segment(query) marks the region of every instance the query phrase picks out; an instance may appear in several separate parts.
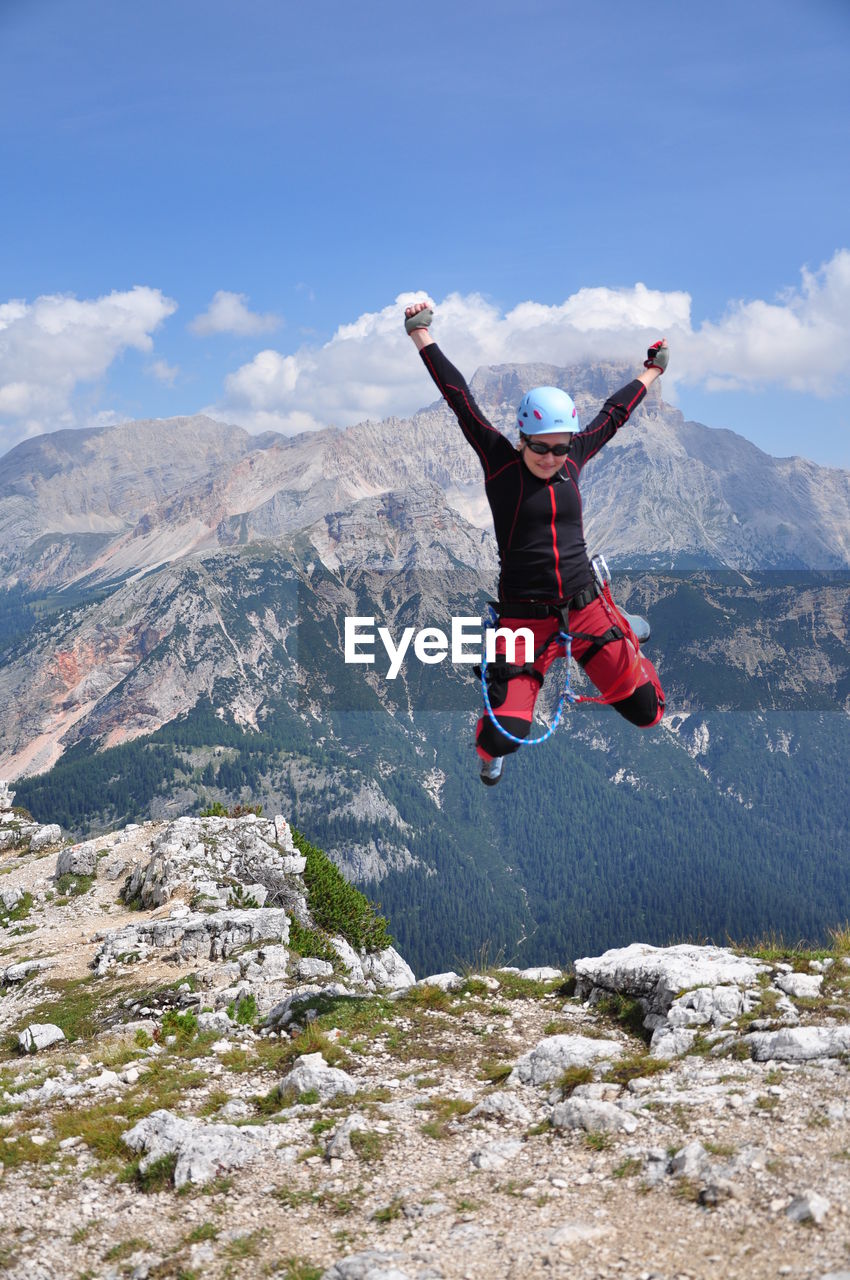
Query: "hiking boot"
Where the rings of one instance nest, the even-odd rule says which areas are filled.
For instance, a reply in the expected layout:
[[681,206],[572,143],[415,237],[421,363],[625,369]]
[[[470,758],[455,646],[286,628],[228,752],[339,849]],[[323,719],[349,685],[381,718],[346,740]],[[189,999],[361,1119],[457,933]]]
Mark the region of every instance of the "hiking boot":
[[494,786],[499,782],[502,773],[504,761],[504,757],[496,757],[489,761],[482,761],[480,773],[481,782],[488,786]]
[[649,640],[651,632],[649,623],[646,619],[639,615],[631,614],[623,610],[619,610],[630,625],[639,643],[642,644]]

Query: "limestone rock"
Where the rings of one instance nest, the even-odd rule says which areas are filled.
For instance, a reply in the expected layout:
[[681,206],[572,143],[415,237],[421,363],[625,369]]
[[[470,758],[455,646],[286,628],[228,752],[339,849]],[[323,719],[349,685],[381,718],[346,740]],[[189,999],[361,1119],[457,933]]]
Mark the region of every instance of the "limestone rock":
[[411,1260],[401,1253],[370,1249],[348,1257],[336,1263],[322,1274],[321,1280],[442,1280],[443,1273],[440,1269]]
[[597,1224],[574,1222],[568,1222],[554,1229],[549,1236],[550,1246],[562,1247],[580,1243],[587,1243],[601,1238],[608,1234],[610,1229]]
[[4,911],[12,911],[15,907],[24,897],[24,890],[18,887],[13,888],[0,889],[0,905]]
[[58,824],[49,824],[41,827],[31,836],[30,843],[30,852],[37,852],[59,842],[62,838],[61,829]]
[[522,1142],[518,1140],[504,1140],[490,1143],[470,1154],[470,1162],[473,1167],[483,1171],[492,1171],[501,1169],[518,1155],[522,1148]]
[[0,980],[4,986],[22,982],[37,973],[53,967],[55,961],[32,959],[23,961],[12,965],[3,970]]
[[540,966],[521,969],[514,967],[507,966],[500,968],[499,972],[511,973],[527,981],[540,982],[553,981],[563,977],[563,971],[549,966]]
[[599,1132],[612,1133],[617,1132],[634,1133],[640,1125],[640,1119],[610,1102],[572,1097],[556,1105],[552,1111],[551,1120],[553,1127],[560,1129],[581,1129],[587,1132]]
[[452,992],[460,989],[463,984],[464,979],[459,975],[453,971],[430,975],[419,980],[417,986],[434,986],[445,992]]
[[532,1113],[515,1094],[502,1091],[488,1095],[469,1112],[467,1118],[471,1120],[480,1119],[495,1119],[519,1126],[526,1126],[530,1124],[533,1118]]
[[789,996],[795,999],[817,998],[820,994],[823,982],[823,975],[815,973],[807,974],[801,973],[779,974],[775,980],[775,986]]
[[839,1058],[850,1051],[850,1026],[843,1025],[834,1027],[812,1026],[782,1028],[776,1032],[756,1031],[742,1037],[743,1042],[749,1045],[754,1061],[802,1061],[824,1058]]
[[698,1141],[693,1141],[680,1149],[670,1160],[669,1171],[674,1176],[697,1179],[705,1174],[710,1163],[709,1155],[704,1146]]
[[178,908],[167,918],[153,920],[97,935],[104,941],[93,962],[93,968],[100,977],[116,962],[128,963],[145,955],[152,949],[176,948],[182,961],[201,958],[218,959],[225,958],[248,944],[264,941],[286,943],[289,937],[289,915],[281,908],[234,909],[211,913],[193,912]]
[[67,874],[82,876],[97,876],[98,862],[96,851],[93,845],[88,843],[71,846],[62,850],[57,859],[55,875],[57,879]]
[[310,957],[306,957],[299,960],[297,967],[298,977],[303,980],[309,980],[314,978],[331,976],[333,973],[333,965],[326,961]]
[[535,1048],[518,1059],[507,1081],[508,1085],[527,1084],[538,1086],[556,1082],[568,1068],[592,1066],[596,1062],[619,1058],[623,1051],[622,1045],[615,1040],[598,1039],[576,1035],[554,1035],[540,1041]]
[[367,980],[371,979],[378,988],[394,990],[404,989],[414,984],[416,980],[412,969],[394,947],[390,946],[379,952],[364,954],[362,962],[363,971]]
[[703,947],[686,944],[663,948],[635,942],[628,947],[609,950],[599,957],[576,960],[577,996],[586,1000],[595,989],[610,993],[620,993],[644,1000],[647,1011],[666,1015],[677,995],[692,988],[731,985],[747,988],[756,985],[760,973],[769,972],[769,966],[754,958],[737,956],[728,948]]
[[327,1066],[320,1052],[298,1056],[293,1068],[280,1084],[279,1091],[282,1097],[316,1092],[320,1100],[325,1101],[341,1093],[352,1097],[357,1091],[356,1083],[349,1074],[342,1070]]
[[17,1038],[20,1048],[27,1053],[35,1053],[66,1040],[64,1032],[57,1026],[53,1024],[43,1024],[33,1023],[26,1027],[24,1031],[18,1034]]
[[687,1052],[692,1048],[697,1036],[697,1031],[683,1028],[670,1029],[662,1025],[653,1032],[650,1044],[650,1052],[652,1057],[660,1059],[667,1059],[676,1057]]
[[368,1122],[365,1116],[358,1112],[354,1112],[341,1122],[332,1133],[326,1146],[326,1156],[327,1160],[336,1159],[344,1159],[354,1155],[350,1139],[353,1132],[361,1132],[368,1129]]
[[295,1158],[295,1148],[280,1148],[280,1131],[273,1126],[239,1128],[228,1125],[204,1124],[176,1116],[166,1110],[157,1110],[122,1135],[122,1141],[133,1151],[146,1153],[139,1166],[143,1173],[156,1161],[165,1156],[177,1155],[173,1181],[177,1189],[189,1183],[204,1185],[232,1169],[243,1167],[261,1150],[271,1151],[288,1162]]
[[808,1222],[814,1222],[817,1226],[822,1224],[831,1207],[831,1202],[815,1191],[807,1190],[794,1198],[786,1210],[786,1214],[791,1220],[799,1223]]

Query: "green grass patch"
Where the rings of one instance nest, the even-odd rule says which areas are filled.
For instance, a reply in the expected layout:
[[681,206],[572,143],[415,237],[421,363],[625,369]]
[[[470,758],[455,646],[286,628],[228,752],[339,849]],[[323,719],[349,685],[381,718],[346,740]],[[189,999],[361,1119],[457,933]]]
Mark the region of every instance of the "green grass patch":
[[372,1218],[375,1222],[382,1223],[387,1223],[398,1219],[401,1215],[403,1207],[403,1200],[399,1197],[395,1197],[385,1206],[377,1210],[373,1213]]
[[642,1165],[641,1160],[634,1157],[627,1157],[618,1165],[612,1171],[612,1176],[618,1179],[622,1179],[635,1176],[640,1172]]
[[154,1160],[142,1171],[140,1159],[128,1163],[120,1177],[120,1181],[134,1184],[138,1190],[146,1194],[160,1192],[173,1186],[173,1179],[177,1161],[177,1153],[171,1153]]
[[225,1243],[222,1248],[223,1256],[233,1261],[237,1261],[257,1257],[268,1233],[263,1229],[259,1229],[250,1233],[238,1236]]
[[619,993],[613,993],[601,998],[594,1006],[595,1011],[608,1017],[627,1030],[636,1037],[648,1043],[652,1033],[643,1026],[645,1016],[645,1010],[638,1000],[629,998]]
[[5,928],[14,923],[19,923],[25,920],[29,914],[34,904],[34,898],[29,892],[25,892],[15,905],[11,909],[7,909],[0,905],[0,928]]
[[571,1066],[564,1071],[557,1082],[557,1086],[560,1090],[563,1098],[569,1097],[578,1086],[592,1081],[594,1076],[592,1068],[585,1066]]
[[320,1052],[327,1065],[335,1067],[343,1066],[350,1061],[343,1047],[334,1041],[329,1040],[324,1030],[312,1022],[294,1038],[280,1046],[280,1063],[293,1062],[298,1056]]
[[215,1227],[212,1223],[206,1222],[196,1227],[185,1236],[185,1243],[190,1244],[216,1240],[219,1234],[219,1228]]
[[427,984],[413,986],[400,997],[396,1004],[406,1010],[413,1009],[419,1009],[427,1011],[448,1013],[453,1012],[454,1000],[452,994],[433,984]]
[[478,1075],[479,1079],[486,1080],[495,1085],[504,1083],[512,1072],[514,1063],[488,1058],[481,1063]]
[[196,1037],[198,1030],[197,1018],[192,1011],[179,1012],[172,1008],[163,1013],[161,1039],[174,1035],[176,1039],[178,1048],[184,1047]]
[[610,1149],[613,1144],[613,1140],[611,1135],[607,1133],[599,1131],[593,1131],[583,1134],[584,1145],[588,1148],[594,1151],[604,1151]]
[[551,981],[540,981],[524,978],[517,974],[504,972],[496,970],[491,974],[500,982],[499,998],[511,1001],[517,1000],[540,999],[548,995],[561,994],[565,984],[562,979]]
[[273,1273],[277,1280],[321,1280],[325,1268],[314,1265],[305,1259],[298,1257],[288,1257],[276,1266]]
[[357,1157],[362,1163],[371,1164],[378,1162],[383,1156],[389,1140],[388,1136],[372,1130],[355,1130],[350,1135],[350,1142],[352,1149]]
[[634,1079],[650,1077],[663,1072],[670,1068],[670,1062],[664,1059],[654,1058],[647,1054],[635,1054],[623,1058],[616,1062],[602,1077],[605,1082],[618,1084],[624,1086]]
[[52,1023],[60,1027],[69,1041],[84,1040],[93,1037],[101,1027],[105,1018],[111,1010],[109,992],[102,983],[90,978],[78,979],[55,979],[47,984],[49,995],[27,1014],[26,1023]]
[[151,1247],[149,1242],[141,1238],[130,1238],[130,1239],[117,1243],[108,1249],[103,1256],[103,1261],[122,1261],[137,1252],[149,1250]]
[[421,1128],[421,1132],[429,1137],[440,1140],[450,1137],[449,1125],[454,1121],[470,1112],[475,1105],[472,1101],[456,1098],[450,1098],[430,1097],[428,1101],[420,1105],[420,1109],[426,1109],[433,1113],[433,1119],[425,1123]]
[[88,893],[94,885],[95,877],[90,875],[67,873],[55,880],[56,893],[67,900]]

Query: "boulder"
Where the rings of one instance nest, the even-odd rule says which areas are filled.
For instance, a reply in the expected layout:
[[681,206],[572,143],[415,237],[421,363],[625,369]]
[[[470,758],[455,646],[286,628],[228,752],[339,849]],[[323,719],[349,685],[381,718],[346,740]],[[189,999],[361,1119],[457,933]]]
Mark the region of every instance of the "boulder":
[[453,971],[430,975],[419,980],[416,985],[421,986],[434,986],[445,992],[453,992],[460,989],[464,981],[462,977]]
[[808,1190],[794,1197],[785,1214],[793,1221],[798,1223],[813,1222],[817,1225],[821,1225],[831,1208],[831,1202],[820,1194],[812,1190]]
[[146,1153],[139,1166],[142,1174],[155,1162],[165,1156],[177,1155],[173,1182],[178,1189],[187,1184],[204,1185],[233,1169],[245,1166],[261,1151],[269,1151],[290,1162],[297,1156],[295,1148],[280,1148],[281,1134],[278,1127],[272,1126],[238,1128],[230,1125],[208,1124],[175,1116],[166,1110],[157,1110],[122,1135],[122,1140],[131,1151]]
[[789,996],[795,999],[811,999],[816,998],[820,995],[823,982],[823,975],[815,973],[793,973],[781,974],[775,978],[775,986]]
[[552,1110],[551,1121],[555,1129],[581,1129],[587,1132],[602,1132],[606,1133],[623,1132],[631,1134],[640,1126],[639,1118],[610,1102],[572,1097],[556,1105]]
[[64,1032],[57,1026],[53,1024],[40,1024],[34,1023],[26,1027],[24,1031],[18,1034],[17,1038],[19,1046],[25,1053],[36,1053],[66,1039]]
[[640,999],[648,1012],[666,1014],[680,993],[699,987],[735,986],[746,988],[756,985],[760,974],[771,971],[767,964],[752,957],[735,955],[730,949],[682,944],[665,948],[635,942],[627,947],[607,951],[601,957],[577,959],[575,967],[577,981],[576,994],[581,999],[587,999],[593,991],[618,993]]
[[467,1118],[471,1120],[480,1119],[494,1119],[519,1126],[527,1126],[532,1122],[533,1116],[528,1107],[513,1093],[503,1091],[487,1095],[469,1112]]
[[833,1027],[811,1026],[783,1028],[777,1031],[756,1031],[742,1037],[742,1041],[750,1046],[753,1059],[757,1061],[802,1061],[825,1058],[838,1058],[850,1052],[850,1026],[842,1025]]
[[31,852],[37,852],[59,842],[62,838],[61,829],[58,824],[49,824],[41,827],[31,836],[30,843],[30,848]]
[[330,962],[310,957],[304,957],[297,963],[297,973],[300,980],[307,981],[321,977],[327,977],[333,975],[333,966]]
[[535,1086],[545,1085],[557,1082],[566,1070],[573,1067],[588,1067],[600,1061],[608,1061],[621,1057],[623,1046],[617,1041],[573,1035],[554,1035],[540,1041],[535,1048],[518,1059],[507,1081],[507,1085],[529,1084]]
[[363,972],[367,980],[371,979],[377,987],[394,990],[404,989],[415,984],[415,976],[411,968],[394,947],[388,947],[379,952],[366,953],[362,959]]
[[56,880],[67,874],[81,876],[89,876],[93,877],[97,875],[98,862],[96,851],[92,844],[81,844],[71,846],[61,851],[57,859],[55,875]]
[[490,1143],[480,1149],[472,1152],[470,1156],[470,1163],[474,1168],[484,1171],[492,1171],[501,1169],[518,1155],[522,1149],[522,1142],[518,1140],[505,1140]]
[[0,979],[4,985],[9,985],[22,982],[37,973],[55,966],[55,961],[32,959],[19,962],[10,966],[3,970]]
[[322,1102],[341,1093],[352,1097],[357,1091],[356,1082],[344,1070],[329,1067],[319,1052],[299,1056],[296,1060],[293,1068],[280,1084],[279,1091],[281,1097],[299,1096],[315,1092]]

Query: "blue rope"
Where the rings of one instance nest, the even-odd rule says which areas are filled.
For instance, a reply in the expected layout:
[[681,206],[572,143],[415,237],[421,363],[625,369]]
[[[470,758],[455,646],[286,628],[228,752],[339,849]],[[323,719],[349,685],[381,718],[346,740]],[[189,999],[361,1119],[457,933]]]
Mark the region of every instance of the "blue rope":
[[[496,612],[490,607],[490,621],[485,627],[485,641],[481,667],[481,680],[483,700],[488,717],[499,732],[510,741],[519,745],[539,745],[548,740],[560,724],[565,703],[568,699],[571,705],[576,702],[578,697],[572,690],[570,682],[570,670],[572,637],[563,630],[558,633],[557,639],[565,644],[566,668],[565,685],[557,706],[553,722],[545,733],[535,739],[521,738],[511,733],[499,723],[492,708],[487,685],[486,632],[493,628],[497,620]],[[550,644],[556,640],[554,636],[548,643]]]

